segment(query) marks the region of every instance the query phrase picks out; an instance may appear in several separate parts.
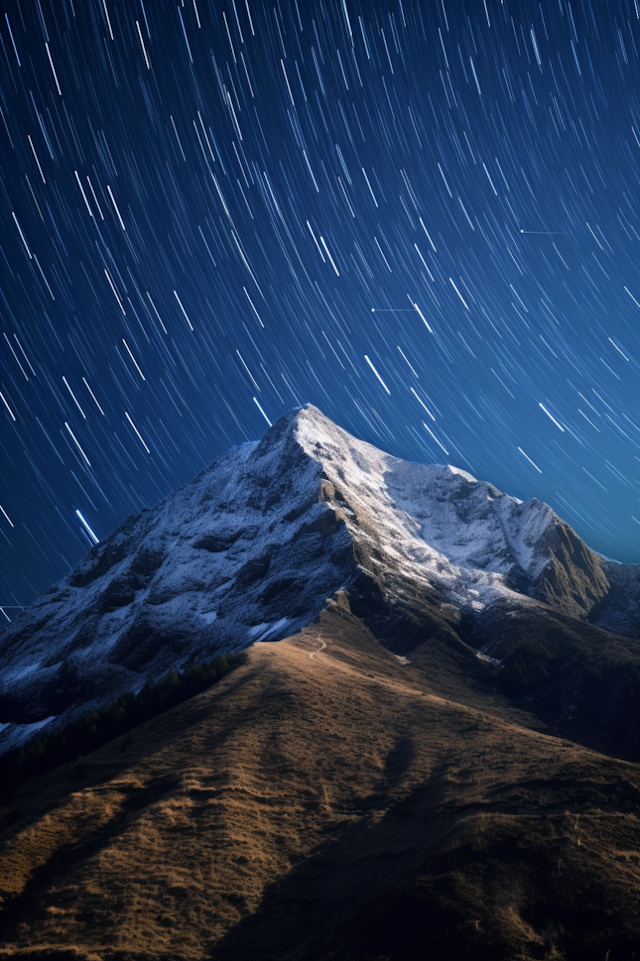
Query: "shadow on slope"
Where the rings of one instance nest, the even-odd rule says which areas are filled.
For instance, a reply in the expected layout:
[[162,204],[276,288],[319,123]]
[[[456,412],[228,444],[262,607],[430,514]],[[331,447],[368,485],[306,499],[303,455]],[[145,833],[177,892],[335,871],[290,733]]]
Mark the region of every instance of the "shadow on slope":
[[471,643],[475,644],[500,663],[490,669],[496,689],[518,706],[532,712],[550,727],[550,732],[566,737],[609,755],[632,760],[640,760],[640,728],[635,721],[640,711],[640,640],[617,635],[585,622],[541,607],[537,610],[515,611],[466,623],[461,633]]
[[[427,593],[417,583],[396,576],[390,585],[363,569],[348,590],[349,609],[367,625],[379,641],[393,653],[407,657],[413,665],[423,670],[434,692],[464,703],[487,702],[492,693],[508,698],[514,706],[537,717],[541,725],[549,725],[552,732],[612,756],[633,760],[640,760],[640,729],[636,721],[640,708],[640,640],[613,634],[606,630],[539,604],[517,609],[495,604],[477,616],[459,615],[434,591]],[[478,648],[490,657],[478,658]]]
[[640,946],[640,912],[634,891],[638,864],[637,847],[638,790],[629,783],[544,782],[530,785],[529,802],[538,804],[537,813],[518,814],[506,786],[485,804],[443,806],[448,766],[445,762],[427,785],[419,786],[412,794],[376,818],[377,795],[371,799],[372,807],[356,824],[334,832],[320,850],[268,889],[258,911],[238,923],[209,955],[215,961],[295,959],[299,961],[480,961],[554,958],[569,961],[627,961]]

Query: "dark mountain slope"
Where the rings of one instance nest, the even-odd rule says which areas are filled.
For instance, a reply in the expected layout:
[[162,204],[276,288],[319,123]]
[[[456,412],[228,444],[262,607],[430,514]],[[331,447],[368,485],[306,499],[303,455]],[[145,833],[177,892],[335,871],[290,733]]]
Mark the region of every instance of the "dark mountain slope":
[[114,741],[86,759],[79,774],[73,764],[19,789],[12,809],[1,811],[6,829],[0,837],[1,957],[114,961],[158,959],[310,959],[432,961],[532,958],[564,959],[631,958],[640,933],[637,892],[640,884],[640,779],[636,765],[610,758],[535,729],[536,720],[464,673],[451,668],[440,678],[391,654],[338,596],[319,620],[288,640],[251,647],[245,662],[208,691],[137,728],[128,747]]

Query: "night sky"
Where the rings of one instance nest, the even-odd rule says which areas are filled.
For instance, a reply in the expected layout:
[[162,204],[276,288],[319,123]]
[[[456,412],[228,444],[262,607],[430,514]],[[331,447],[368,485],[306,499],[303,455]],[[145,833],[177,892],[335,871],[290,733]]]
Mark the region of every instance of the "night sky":
[[640,287],[640,8],[638,0],[387,0],[234,0],[13,0],[2,22],[2,141],[5,177],[2,187],[2,601],[10,617],[68,570],[97,538],[190,479],[224,450],[258,436],[290,408],[311,401],[348,431],[398,456],[423,462],[452,463],[516,496],[546,500],[596,550],[626,563],[640,560],[637,492]]

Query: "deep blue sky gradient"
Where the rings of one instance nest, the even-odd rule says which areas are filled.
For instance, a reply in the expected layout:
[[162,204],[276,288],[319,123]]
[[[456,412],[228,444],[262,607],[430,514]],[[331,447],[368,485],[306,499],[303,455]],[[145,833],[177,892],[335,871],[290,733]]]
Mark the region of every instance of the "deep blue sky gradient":
[[597,2],[477,0],[284,2],[178,0],[12,0],[2,21],[3,265],[1,600],[10,616],[76,563],[90,543],[75,511],[103,538],[123,519],[188,481],[224,449],[257,437],[287,409],[310,400],[355,435],[407,459],[452,463],[524,500],[535,496],[551,504],[593,548],[625,562],[640,560],[637,492],[640,287],[640,10],[636,0]]

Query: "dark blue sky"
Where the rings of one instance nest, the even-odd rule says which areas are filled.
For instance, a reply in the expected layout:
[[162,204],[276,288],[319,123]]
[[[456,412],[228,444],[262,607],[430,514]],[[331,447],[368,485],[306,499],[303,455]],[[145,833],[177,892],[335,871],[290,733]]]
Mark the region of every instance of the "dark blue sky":
[[640,9],[637,1],[497,0],[224,2],[141,0],[13,0],[2,23],[3,257],[2,601],[10,615],[75,564],[90,543],[76,510],[99,537],[190,478],[226,448],[257,437],[287,409],[310,400],[352,433],[407,459],[453,463],[523,499],[535,496],[551,504],[593,548],[622,561],[640,560],[637,491],[640,286]]

